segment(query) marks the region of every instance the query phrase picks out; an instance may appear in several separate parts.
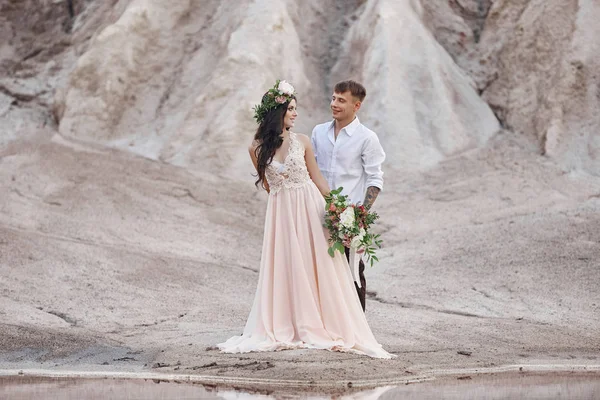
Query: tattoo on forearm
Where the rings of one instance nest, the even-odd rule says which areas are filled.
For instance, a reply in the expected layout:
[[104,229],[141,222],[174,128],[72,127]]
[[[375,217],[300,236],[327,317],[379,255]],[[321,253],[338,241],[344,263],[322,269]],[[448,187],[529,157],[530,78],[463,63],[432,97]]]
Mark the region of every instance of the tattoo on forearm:
[[363,205],[369,210],[375,201],[380,191],[381,190],[377,187],[372,186],[368,187]]

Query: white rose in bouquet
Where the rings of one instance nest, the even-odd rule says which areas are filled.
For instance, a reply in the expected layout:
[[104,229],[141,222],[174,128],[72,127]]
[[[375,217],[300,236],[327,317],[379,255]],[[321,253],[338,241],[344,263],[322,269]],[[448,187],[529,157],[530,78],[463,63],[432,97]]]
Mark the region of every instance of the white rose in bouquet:
[[347,228],[352,228],[355,222],[354,208],[352,207],[347,207],[340,215],[340,221],[341,225]]
[[351,242],[351,247],[357,249],[360,247],[361,242],[363,239],[366,233],[365,229],[361,227],[360,232],[360,233],[353,238]]

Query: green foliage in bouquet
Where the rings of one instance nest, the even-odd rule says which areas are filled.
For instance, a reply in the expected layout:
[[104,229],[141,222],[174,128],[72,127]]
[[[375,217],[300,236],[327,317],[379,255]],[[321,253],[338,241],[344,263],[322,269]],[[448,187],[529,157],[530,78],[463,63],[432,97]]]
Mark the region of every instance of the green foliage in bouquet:
[[377,235],[370,233],[369,229],[374,222],[379,218],[378,214],[374,212],[370,212],[367,208],[360,204],[355,205],[348,202],[348,196],[340,194],[344,188],[340,188],[333,190],[325,197],[326,203],[325,226],[329,231],[330,235],[329,242],[330,246],[327,253],[333,258],[336,250],[343,254],[345,253],[345,248],[355,248],[359,254],[365,254],[370,265],[373,266],[375,261],[379,261],[376,255],[376,249],[382,247],[382,241],[379,234]]

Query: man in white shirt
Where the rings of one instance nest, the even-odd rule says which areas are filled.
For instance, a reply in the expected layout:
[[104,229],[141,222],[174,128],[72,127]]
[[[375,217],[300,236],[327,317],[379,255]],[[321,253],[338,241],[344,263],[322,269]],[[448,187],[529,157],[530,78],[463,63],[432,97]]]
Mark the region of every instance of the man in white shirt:
[[[356,114],[360,107],[366,95],[366,91],[362,84],[349,80],[340,82],[335,85],[330,105],[333,117],[333,121],[318,125],[312,130],[311,142],[320,170],[332,189],[342,186],[343,190],[342,194],[347,195],[352,203],[361,203],[368,208],[372,206],[383,186],[383,174],[381,166],[385,159],[385,154],[376,134],[361,124]],[[361,287],[355,284],[359,298],[364,311],[366,299],[366,281],[364,275],[364,264],[361,259],[359,267]],[[346,255],[349,256],[349,249],[346,249]]]

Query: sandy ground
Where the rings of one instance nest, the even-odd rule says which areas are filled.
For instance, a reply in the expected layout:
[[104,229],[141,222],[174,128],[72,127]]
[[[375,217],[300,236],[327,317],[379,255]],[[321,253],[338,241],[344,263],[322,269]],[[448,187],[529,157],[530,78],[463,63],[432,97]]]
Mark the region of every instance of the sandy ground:
[[207,377],[291,380],[336,385],[353,381],[389,382],[439,374],[446,370],[478,372],[506,366],[526,366],[530,369],[600,369],[600,180],[580,173],[565,173],[535,152],[536,145],[509,133],[498,135],[488,146],[445,161],[433,170],[408,174],[398,170],[386,169],[386,187],[377,204],[385,244],[380,265],[368,271],[367,317],[378,340],[398,357],[393,360],[376,360],[354,355],[304,350],[239,355],[221,354],[213,345],[241,332],[255,291],[266,196],[253,188],[249,169],[247,180],[237,181],[221,176],[195,175],[183,169],[128,154],[82,144],[42,130],[33,139],[14,142],[0,154],[0,370],[15,370],[157,372]]

